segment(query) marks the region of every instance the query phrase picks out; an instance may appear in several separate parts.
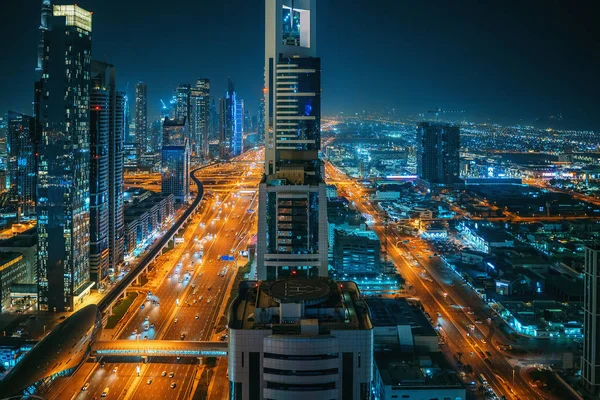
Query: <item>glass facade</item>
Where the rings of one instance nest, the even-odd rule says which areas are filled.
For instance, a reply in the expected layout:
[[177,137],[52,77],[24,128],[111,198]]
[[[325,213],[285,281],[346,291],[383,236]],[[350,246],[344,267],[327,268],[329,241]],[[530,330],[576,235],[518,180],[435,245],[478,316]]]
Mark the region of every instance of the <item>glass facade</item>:
[[141,157],[141,154],[151,152],[152,150],[149,144],[148,132],[147,109],[147,85],[142,82],[136,83],[135,102],[135,134],[138,147],[138,163]]
[[20,207],[22,214],[26,219],[35,215],[35,203],[36,195],[35,188],[36,180],[35,151],[33,134],[35,129],[34,118],[20,113],[9,111],[8,115],[7,128],[8,133],[7,137],[8,169],[9,174],[10,194],[11,199],[17,202],[18,207]]
[[192,147],[197,155],[201,156],[205,159],[209,157],[209,132],[210,128],[209,124],[210,104],[210,83],[209,79],[203,78],[197,80],[196,86],[191,89],[190,94],[190,135],[192,138]]
[[[75,298],[89,286],[89,267],[90,145],[91,30],[91,13],[73,5],[74,13],[54,6],[55,13],[42,31],[41,45],[43,49],[41,79],[36,85],[36,126],[40,129],[37,166],[38,180],[37,186],[38,254],[38,278],[39,304],[41,309],[61,311],[73,309]],[[66,13],[71,13],[72,17],[62,17]]]
[[173,194],[177,201],[185,201],[189,193],[189,172],[190,154],[187,140],[183,146],[163,146],[162,151],[161,180],[161,191],[163,195]]
[[126,100],[124,94],[116,90],[115,69],[112,65],[96,61],[92,61],[92,86],[90,112],[91,123],[90,174],[90,267],[91,279],[98,283],[121,266],[124,260],[124,215],[123,203],[124,181],[124,145]]
[[459,176],[460,170],[459,154],[460,150],[460,133],[458,127],[434,123],[424,122],[419,124],[417,131],[417,174],[419,178],[433,184],[448,185],[460,182]]

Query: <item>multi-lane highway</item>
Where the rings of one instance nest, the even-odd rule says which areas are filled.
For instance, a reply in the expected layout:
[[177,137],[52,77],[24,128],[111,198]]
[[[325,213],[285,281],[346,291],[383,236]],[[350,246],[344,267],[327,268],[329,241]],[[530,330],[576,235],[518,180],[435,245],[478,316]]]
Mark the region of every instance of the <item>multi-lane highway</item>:
[[[496,395],[508,398],[536,398],[537,394],[522,379],[507,360],[505,355],[496,348],[491,341],[494,331],[493,325],[481,327],[485,324],[473,324],[476,318],[486,322],[488,314],[484,312],[482,302],[474,297],[464,298],[452,289],[457,285],[453,282],[444,282],[439,271],[423,269],[423,263],[413,261],[418,252],[406,259],[412,248],[401,245],[402,239],[392,230],[385,229],[382,223],[384,217],[378,209],[365,199],[365,192],[350,178],[330,163],[326,163],[326,178],[335,184],[343,195],[352,201],[359,212],[370,215],[374,222],[373,229],[378,235],[381,241],[388,244],[388,253],[412,289],[413,293],[419,298],[428,314],[440,324],[444,343],[443,347],[452,360],[454,354],[461,358],[461,363],[471,365],[475,373],[471,381],[478,381],[474,377],[481,373],[485,376],[489,385]],[[470,325],[476,325],[471,331]],[[416,258],[422,258],[421,254]]]
[[[231,284],[239,266],[243,266],[247,260],[239,254],[257,228],[254,211],[257,207],[257,189],[262,173],[262,166],[256,162],[262,158],[262,151],[257,150],[246,153],[236,160],[243,162],[218,164],[200,170],[195,174],[204,186],[205,196],[199,213],[188,226],[183,236],[184,243],[178,245],[157,262],[154,275],[143,288],[130,288],[140,293],[133,305],[137,311],[120,323],[112,333],[113,339],[130,339],[143,345],[143,341],[156,339],[177,340],[196,340],[200,341],[225,339],[224,332],[217,332],[215,328],[220,325]],[[196,374],[199,370],[197,360],[151,359],[146,364],[140,358],[120,359],[105,358],[103,363],[91,368],[84,368],[72,378],[72,382],[90,383],[84,392],[80,386],[67,385],[49,397],[57,399],[92,399],[101,396],[105,388],[110,388],[107,398],[122,399],[137,398],[160,399],[186,399],[191,392]]]

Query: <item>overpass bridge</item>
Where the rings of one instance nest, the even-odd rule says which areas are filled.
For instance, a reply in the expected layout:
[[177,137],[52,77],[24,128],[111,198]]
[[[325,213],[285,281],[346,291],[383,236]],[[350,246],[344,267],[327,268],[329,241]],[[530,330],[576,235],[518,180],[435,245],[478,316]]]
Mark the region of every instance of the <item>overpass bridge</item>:
[[194,200],[177,220],[173,224],[162,237],[147,250],[128,274],[111,289],[102,299],[98,304],[99,311],[104,314],[105,321],[113,306],[121,296],[125,295],[127,289],[130,285],[138,280],[140,275],[148,272],[148,267],[162,254],[162,250],[172,241],[182,228],[184,228],[190,219],[198,210],[204,195],[204,190],[202,184],[195,175],[196,172],[213,164],[209,164],[197,168],[190,172],[190,177],[198,188],[198,192]]
[[110,341],[96,341],[92,343],[91,350],[91,355],[99,357],[104,356],[114,357],[137,356],[147,357],[152,356],[175,357],[173,356],[186,357],[222,357],[227,356],[227,342],[191,341],[169,340],[112,340]]

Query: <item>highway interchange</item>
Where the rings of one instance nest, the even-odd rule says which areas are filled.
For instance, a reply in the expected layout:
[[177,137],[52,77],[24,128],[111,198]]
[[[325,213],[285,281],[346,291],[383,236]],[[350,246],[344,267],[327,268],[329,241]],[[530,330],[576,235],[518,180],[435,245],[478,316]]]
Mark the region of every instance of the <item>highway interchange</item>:
[[[140,342],[153,339],[206,341],[211,340],[224,340],[223,332],[218,332],[214,329],[225,312],[224,308],[237,266],[243,266],[248,259],[239,255],[256,229],[257,186],[262,175],[262,165],[256,162],[262,158],[261,151],[255,150],[246,153],[232,163],[217,164],[200,170],[195,174],[204,185],[205,195],[200,211],[186,229],[183,238],[184,242],[159,258],[145,286],[130,288],[140,293],[131,307],[131,311],[112,333],[112,339],[128,339]],[[119,399],[137,398],[156,399],[186,399],[193,389],[194,379],[200,370],[197,361],[186,359],[153,359],[146,364],[138,357],[114,359],[105,357],[102,363],[96,363],[93,368],[83,368],[71,377],[72,382],[51,395],[52,399],[87,399],[100,398],[107,387],[109,391],[106,398]],[[235,261],[223,261],[221,256],[232,256]],[[80,390],[89,382],[88,390]]]

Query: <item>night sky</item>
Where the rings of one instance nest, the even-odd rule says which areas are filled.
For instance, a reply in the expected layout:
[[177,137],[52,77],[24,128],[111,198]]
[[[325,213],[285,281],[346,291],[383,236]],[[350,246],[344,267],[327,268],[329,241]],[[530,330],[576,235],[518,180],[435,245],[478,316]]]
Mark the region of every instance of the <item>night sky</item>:
[[[484,1],[318,0],[318,52],[322,59],[323,113],[327,115],[393,109],[398,117],[427,111],[440,106],[446,109],[466,109],[470,118],[503,123],[531,123],[544,127],[549,116],[562,113],[564,126],[600,130],[600,26],[600,15],[592,1]],[[129,93],[132,98],[135,81],[148,82],[149,112],[156,115],[160,105],[159,99],[167,100],[178,83],[193,83],[197,77],[210,77],[214,97],[222,96],[226,89],[227,77],[231,76],[251,112],[255,113],[263,84],[264,8],[262,0],[77,0],[79,5],[93,12],[93,57],[116,64],[120,89],[130,82]],[[0,21],[0,113],[10,109],[31,113],[38,34],[40,0],[2,0]],[[70,4],[66,0],[56,4]]]

